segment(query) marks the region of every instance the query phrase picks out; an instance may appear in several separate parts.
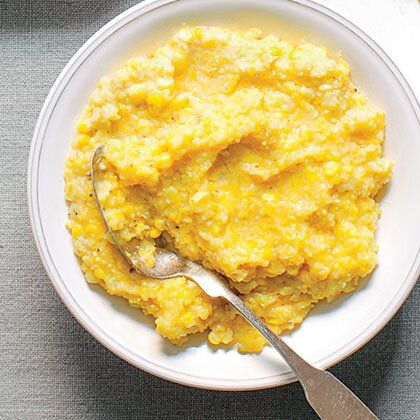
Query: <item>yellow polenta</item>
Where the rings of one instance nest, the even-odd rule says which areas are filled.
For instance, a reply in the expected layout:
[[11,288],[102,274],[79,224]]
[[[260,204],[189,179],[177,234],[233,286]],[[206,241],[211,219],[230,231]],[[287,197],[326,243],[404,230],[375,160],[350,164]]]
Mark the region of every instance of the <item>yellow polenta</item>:
[[156,238],[162,238],[181,254],[227,276],[232,286],[264,321],[278,334],[299,326],[315,303],[324,300],[331,301],[339,295],[354,291],[360,278],[371,272],[377,263],[374,233],[379,211],[374,196],[390,178],[391,164],[381,156],[385,122],[383,112],[372,109],[351,81],[349,66],[340,58],[331,58],[325,48],[309,44],[294,46],[274,36],[263,36],[259,29],[242,32],[214,27],[180,28],[168,43],[151,55],[132,58],[118,73],[102,79],[83,112],[65,165],[66,197],[69,203],[69,229],[87,281],[100,284],[111,294],[122,296],[155,318],[157,331],[175,343],[183,343],[190,334],[206,331],[211,344],[237,344],[240,351],[260,351],[266,342],[230,306],[206,296],[195,283],[182,277],[163,281],[146,278],[132,271],[110,240],[95,204],[89,173],[89,161],[94,145],[105,144],[105,170],[102,176],[100,198],[111,226],[126,241],[137,241],[146,260],[153,261]]

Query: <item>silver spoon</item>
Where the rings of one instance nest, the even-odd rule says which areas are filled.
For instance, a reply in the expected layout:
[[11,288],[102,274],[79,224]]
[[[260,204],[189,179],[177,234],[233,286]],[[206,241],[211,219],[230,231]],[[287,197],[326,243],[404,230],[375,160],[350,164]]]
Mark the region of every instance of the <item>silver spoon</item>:
[[91,161],[91,177],[96,201],[103,220],[114,243],[130,265],[136,269],[140,274],[157,279],[165,279],[183,276],[195,281],[206,294],[214,298],[223,298],[236,308],[243,317],[264,336],[267,341],[280,353],[297,376],[305,392],[306,398],[315,411],[322,419],[333,420],[353,419],[362,420],[378,419],[364,403],[342,383],[330,373],[312,366],[297,354],[280,338],[234,293],[230,290],[227,280],[215,273],[206,269],[200,265],[179,256],[172,252],[162,248],[157,248],[154,267],[149,267],[142,263],[141,259],[135,249],[131,250],[122,246],[117,237],[108,224],[98,197],[96,178],[98,167],[103,155],[104,146],[97,146],[93,153]]

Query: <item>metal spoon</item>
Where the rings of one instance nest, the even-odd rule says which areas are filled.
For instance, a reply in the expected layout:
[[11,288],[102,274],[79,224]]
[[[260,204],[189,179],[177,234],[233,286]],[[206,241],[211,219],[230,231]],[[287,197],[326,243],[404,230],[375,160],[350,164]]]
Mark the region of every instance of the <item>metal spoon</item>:
[[316,368],[303,359],[280,338],[234,293],[229,289],[228,282],[221,276],[193,262],[163,248],[157,248],[154,267],[149,267],[141,262],[141,258],[135,249],[129,249],[123,246],[108,224],[98,197],[97,182],[96,176],[99,164],[103,156],[104,146],[99,146],[94,149],[91,161],[91,177],[93,185],[95,198],[102,218],[114,243],[130,265],[136,269],[139,273],[152,278],[161,279],[183,276],[195,281],[206,294],[214,298],[223,298],[236,308],[243,317],[264,336],[267,341],[282,355],[299,380],[305,392],[306,398],[315,411],[322,419],[333,420],[353,419],[362,420],[378,419],[364,403],[343,384],[329,372]]

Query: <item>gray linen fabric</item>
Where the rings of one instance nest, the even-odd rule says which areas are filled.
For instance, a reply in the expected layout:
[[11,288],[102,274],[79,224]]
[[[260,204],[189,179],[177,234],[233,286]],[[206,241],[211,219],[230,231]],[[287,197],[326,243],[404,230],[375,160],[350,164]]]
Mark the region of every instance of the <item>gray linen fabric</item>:
[[[299,385],[293,384],[280,388],[255,392],[227,393],[193,389],[170,383],[140,371],[119,359],[95,341],[72,317],[53,290],[40,263],[31,237],[26,206],[26,164],[32,133],[39,110],[53,82],[67,61],[87,38],[111,18],[136,2],[127,0],[96,0],[76,1],[42,0],[24,1],[0,0],[0,284],[0,419],[42,419],[47,418],[70,419],[161,419],[288,419],[317,418],[306,402]],[[331,370],[355,391],[382,419],[418,419],[420,382],[419,373],[419,287],[405,305],[381,333],[362,349]]]

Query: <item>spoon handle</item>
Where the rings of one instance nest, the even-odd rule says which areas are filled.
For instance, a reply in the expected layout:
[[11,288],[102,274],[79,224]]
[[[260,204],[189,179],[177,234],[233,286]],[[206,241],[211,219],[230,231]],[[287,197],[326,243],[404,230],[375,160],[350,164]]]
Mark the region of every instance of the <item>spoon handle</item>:
[[224,295],[224,298],[235,307],[250,324],[254,326],[283,357],[295,373],[304,389],[307,400],[322,419],[333,420],[351,419],[352,420],[372,420],[377,418],[359,398],[349,390],[346,386],[330,373],[316,368],[304,360],[297,354],[280,338],[233,292]]

